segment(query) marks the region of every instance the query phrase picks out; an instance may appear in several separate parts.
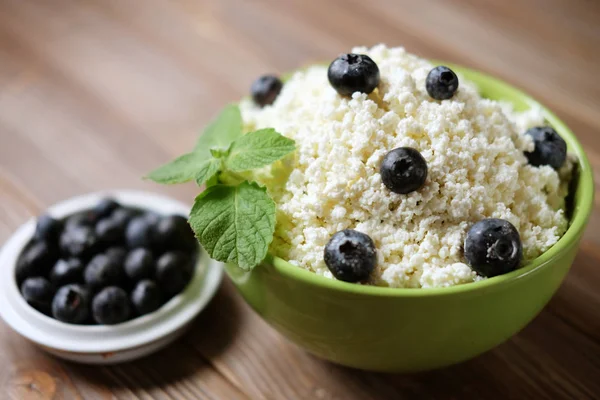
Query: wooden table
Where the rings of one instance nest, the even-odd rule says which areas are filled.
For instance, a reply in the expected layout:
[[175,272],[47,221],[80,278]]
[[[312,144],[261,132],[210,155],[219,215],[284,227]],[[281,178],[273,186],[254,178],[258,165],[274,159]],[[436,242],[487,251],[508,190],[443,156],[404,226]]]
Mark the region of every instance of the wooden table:
[[[0,5],[0,241],[4,241],[18,225],[53,203],[70,196],[96,190],[123,187],[160,191],[190,202],[198,190],[192,185],[168,189],[140,180],[140,175],[190,148],[200,128],[225,104],[246,94],[251,81],[262,72],[285,72],[314,60],[328,60],[356,44],[403,45],[417,54],[467,65],[496,75],[528,91],[558,113],[581,138],[600,178],[600,3],[587,0],[470,1],[466,0],[338,0],[334,1],[284,0],[175,0],[1,0]],[[216,298],[194,324],[192,331],[176,344],[143,360],[113,367],[89,367],[62,362],[47,355],[0,323],[0,398],[20,399],[130,398],[151,399],[245,399],[560,398],[583,399],[600,396],[600,203],[596,209],[572,270],[556,296],[534,322],[507,343],[471,361],[447,369],[414,375],[386,375],[346,369],[315,359],[281,337],[246,306],[228,281],[224,283]]]

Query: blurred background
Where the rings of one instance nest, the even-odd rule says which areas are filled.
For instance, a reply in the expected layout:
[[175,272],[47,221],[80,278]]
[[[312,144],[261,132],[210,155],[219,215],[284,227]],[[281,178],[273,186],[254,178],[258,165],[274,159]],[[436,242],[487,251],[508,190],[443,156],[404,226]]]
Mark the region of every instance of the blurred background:
[[[198,191],[193,185],[166,188],[140,180],[146,172],[190,148],[204,124],[224,105],[248,94],[251,82],[264,72],[283,73],[314,61],[328,61],[358,45],[402,46],[418,55],[468,66],[495,75],[521,88],[556,112],[579,135],[600,178],[600,2],[592,0],[401,0],[51,0],[0,0],[0,243],[19,225],[53,203],[79,193],[112,188],[136,188],[165,192],[189,203]],[[115,368],[81,367],[59,362],[39,352],[0,323],[0,348],[5,361],[0,368],[0,379],[11,398],[217,398],[288,399],[405,398],[460,398],[479,395],[492,399],[544,393],[552,398],[592,398],[600,393],[592,367],[600,365],[599,322],[590,318],[600,305],[598,258],[600,214],[595,213],[572,273],[547,310],[520,335],[491,353],[455,368],[406,378],[362,374],[320,362],[282,340],[236,298],[228,282],[182,343],[142,361]],[[578,347],[560,348],[564,342],[578,343]],[[503,382],[494,381],[497,373],[503,374]]]

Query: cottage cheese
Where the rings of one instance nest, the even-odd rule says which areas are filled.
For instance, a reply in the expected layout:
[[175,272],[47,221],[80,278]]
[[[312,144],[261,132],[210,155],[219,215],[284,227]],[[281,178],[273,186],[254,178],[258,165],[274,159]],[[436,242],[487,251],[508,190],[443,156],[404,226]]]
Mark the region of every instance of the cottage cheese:
[[[323,259],[324,246],[335,232],[348,228],[367,233],[377,245],[378,265],[370,283],[390,287],[443,287],[481,280],[465,263],[462,248],[467,230],[474,222],[487,217],[503,218],[511,222],[520,232],[524,250],[524,263],[535,258],[555,244],[568,227],[563,207],[571,161],[559,173],[547,166],[538,168],[528,165],[523,152],[533,150],[533,142],[523,134],[527,128],[545,123],[540,110],[533,109],[523,113],[514,112],[508,105],[482,98],[472,84],[461,78],[459,90],[451,100],[435,101],[425,92],[425,78],[433,66],[430,62],[409,54],[402,48],[389,48],[379,45],[372,48],[356,48],[351,51],[368,55],[379,65],[381,80],[379,88],[369,95],[354,92],[352,98],[341,97],[328,83],[326,66],[315,66],[295,73],[287,82],[274,104],[260,109],[248,101],[242,102],[241,108],[246,130],[270,127],[295,140],[298,149],[294,156],[260,172],[256,178],[267,186],[277,205],[277,227],[271,251],[295,265],[332,279]],[[379,171],[380,163],[387,152],[402,145],[419,149],[428,163],[428,177],[424,188],[407,195],[392,194],[382,183]]]

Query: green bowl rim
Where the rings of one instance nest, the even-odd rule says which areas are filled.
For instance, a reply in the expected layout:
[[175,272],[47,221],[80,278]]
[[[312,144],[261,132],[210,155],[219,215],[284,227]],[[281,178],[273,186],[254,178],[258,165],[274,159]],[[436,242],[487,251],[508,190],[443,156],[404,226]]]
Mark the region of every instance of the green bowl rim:
[[454,69],[460,74],[476,84],[478,88],[491,90],[512,103],[516,103],[515,98],[525,103],[530,107],[535,106],[540,107],[546,119],[558,131],[568,144],[570,151],[575,153],[579,162],[579,181],[576,189],[579,193],[578,200],[574,207],[574,211],[569,228],[556,244],[540,256],[528,264],[510,273],[475,282],[442,288],[395,288],[349,283],[328,278],[316,274],[293,265],[282,259],[269,254],[265,261],[281,274],[287,277],[327,289],[354,294],[397,297],[426,297],[439,296],[486,291],[508,285],[524,277],[537,272],[548,266],[565,251],[576,245],[585,228],[593,207],[594,197],[594,185],[592,169],[588,159],[581,145],[574,134],[558,117],[547,108],[520,90],[498,79],[477,71],[454,64],[434,61],[438,65],[446,65]]

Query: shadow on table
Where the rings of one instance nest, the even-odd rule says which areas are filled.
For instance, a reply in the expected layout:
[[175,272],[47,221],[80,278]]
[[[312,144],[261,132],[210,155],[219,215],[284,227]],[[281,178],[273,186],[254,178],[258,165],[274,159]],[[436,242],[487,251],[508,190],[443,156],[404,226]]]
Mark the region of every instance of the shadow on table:
[[595,247],[584,243],[565,282],[543,312],[520,333],[495,349],[469,361],[447,368],[415,374],[391,374],[373,373],[350,369],[324,362],[328,374],[327,378],[342,383],[353,382],[377,399],[415,398],[422,399],[497,399],[517,398],[588,399],[597,398],[600,393],[600,383],[598,379],[600,360],[600,317],[597,311],[600,306],[600,299],[597,295],[597,289],[600,285],[600,274],[597,265],[600,253]]
[[236,299],[237,293],[229,279],[226,276],[214,298],[209,305],[194,322],[189,332],[181,339],[194,348],[207,359],[215,359],[229,347],[234,341],[241,330],[243,319],[243,314],[240,305],[243,304],[240,299]]
[[[160,351],[137,360],[112,366],[89,366],[69,363],[72,379],[84,381],[83,385],[90,385],[108,389],[115,393],[121,391],[137,393],[142,392],[161,392],[166,385],[174,385],[182,381],[190,382],[189,378],[194,376],[199,378],[193,380],[193,385],[203,386],[208,373],[217,373],[209,360],[223,352],[239,333],[239,326],[236,322],[239,309],[232,296],[236,294],[231,290],[226,290],[222,284],[215,297],[199,317],[194,320],[190,329],[184,336]],[[228,318],[223,318],[224,313]]]

